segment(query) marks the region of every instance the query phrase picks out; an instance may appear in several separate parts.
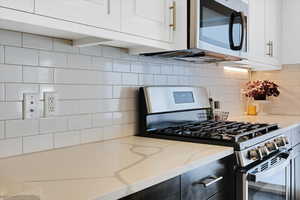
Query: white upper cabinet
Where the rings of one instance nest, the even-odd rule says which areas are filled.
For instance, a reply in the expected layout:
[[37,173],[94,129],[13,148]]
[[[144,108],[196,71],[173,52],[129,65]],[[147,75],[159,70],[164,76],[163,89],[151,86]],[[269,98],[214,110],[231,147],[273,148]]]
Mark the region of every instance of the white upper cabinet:
[[20,10],[28,12],[33,12],[34,8],[34,0],[0,0],[0,6],[4,7],[11,8],[18,10]]
[[281,60],[280,54],[281,42],[282,19],[282,0],[266,0],[265,22],[266,45],[266,53],[267,57],[270,61],[270,62],[275,64],[277,63],[279,64]]
[[300,55],[299,51],[300,41],[300,19],[299,21],[300,1],[298,0],[285,0],[283,3],[283,26],[282,30],[283,36],[282,45],[283,43],[282,56],[282,60],[283,64],[299,64],[300,62]]
[[[121,31],[123,32],[132,34],[156,40],[168,42],[172,41],[173,26],[172,28],[170,24],[176,23],[176,18],[173,22],[174,17],[176,17],[176,5],[173,9],[173,0],[122,0],[122,26]],[[186,20],[185,18],[181,20]]]
[[250,0],[249,3],[250,14],[249,15],[249,59],[255,61],[267,64],[274,65],[280,65],[280,60],[281,56],[280,54],[281,34],[281,7],[281,0]]
[[35,0],[35,9],[36,13],[42,15],[73,22],[80,23],[97,27],[102,28],[114,30],[120,30],[120,25],[121,11],[120,7],[121,3],[120,0]]

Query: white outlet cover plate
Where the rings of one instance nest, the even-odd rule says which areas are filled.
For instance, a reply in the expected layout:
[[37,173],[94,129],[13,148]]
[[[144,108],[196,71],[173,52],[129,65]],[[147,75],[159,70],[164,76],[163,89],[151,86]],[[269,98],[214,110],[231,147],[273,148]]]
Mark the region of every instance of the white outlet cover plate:
[[23,119],[35,119],[39,118],[39,94],[37,93],[24,93],[23,96]]
[[57,93],[55,92],[44,92],[44,117],[47,117],[56,115],[58,110],[57,97]]

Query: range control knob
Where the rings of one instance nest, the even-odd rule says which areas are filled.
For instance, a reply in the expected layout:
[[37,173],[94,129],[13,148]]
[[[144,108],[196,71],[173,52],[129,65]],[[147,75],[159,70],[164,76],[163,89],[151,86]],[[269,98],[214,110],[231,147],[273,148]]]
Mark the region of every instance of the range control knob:
[[261,154],[262,159],[263,158],[269,155],[270,153],[266,146],[262,146],[258,147],[258,148]]
[[256,161],[256,160],[260,160],[262,158],[262,154],[261,154],[260,150],[255,148],[256,149],[252,149],[248,151],[248,159]]
[[283,147],[287,145],[288,144],[289,144],[288,138],[286,137],[278,137],[280,138],[276,138],[274,141],[278,147]]
[[290,144],[289,143],[289,141],[288,137],[284,136],[283,139],[286,145]]
[[278,148],[275,142],[267,142],[265,145],[269,152],[271,152],[277,150]]

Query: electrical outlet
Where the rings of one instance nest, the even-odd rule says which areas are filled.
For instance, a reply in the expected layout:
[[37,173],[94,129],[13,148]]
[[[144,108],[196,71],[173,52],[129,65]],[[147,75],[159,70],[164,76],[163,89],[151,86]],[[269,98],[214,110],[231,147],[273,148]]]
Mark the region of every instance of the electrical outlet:
[[23,119],[35,119],[39,118],[39,94],[37,93],[24,93],[23,96]]
[[44,95],[44,117],[46,117],[53,116],[57,114],[57,93],[55,92],[45,92]]

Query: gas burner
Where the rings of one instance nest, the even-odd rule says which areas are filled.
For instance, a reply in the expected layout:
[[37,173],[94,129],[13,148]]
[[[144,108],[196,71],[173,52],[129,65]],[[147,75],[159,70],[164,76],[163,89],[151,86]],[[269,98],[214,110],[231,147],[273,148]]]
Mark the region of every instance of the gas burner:
[[218,140],[223,141],[227,141],[235,143],[242,142],[264,135],[271,131],[278,129],[278,125],[259,124],[255,124],[239,122],[229,121],[220,121],[208,120],[206,121],[189,123],[181,125],[159,129],[151,132],[160,135],[179,136],[186,137]]

